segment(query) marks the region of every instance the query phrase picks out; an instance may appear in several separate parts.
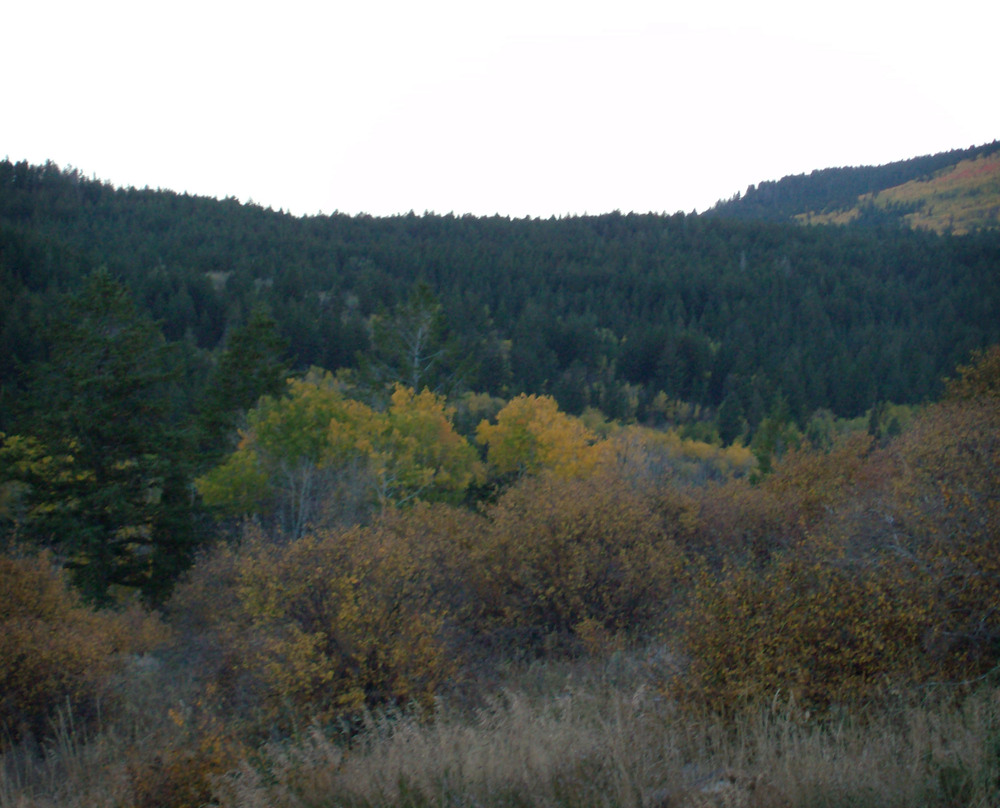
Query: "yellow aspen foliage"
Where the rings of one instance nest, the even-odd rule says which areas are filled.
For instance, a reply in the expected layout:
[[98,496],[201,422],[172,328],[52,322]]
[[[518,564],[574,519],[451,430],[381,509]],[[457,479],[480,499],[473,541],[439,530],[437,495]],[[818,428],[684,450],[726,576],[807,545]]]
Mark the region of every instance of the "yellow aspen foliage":
[[219,465],[194,482],[206,503],[234,516],[261,515],[286,534],[301,535],[307,525],[322,518],[324,502],[340,494],[343,475],[364,477],[366,463],[363,439],[375,414],[370,408],[343,396],[332,376],[324,372],[289,381],[287,395],[282,397],[263,397],[258,405],[248,412],[246,428],[236,451]]
[[270,476],[257,452],[245,435],[240,443],[239,450],[231,455],[220,465],[195,481],[196,488],[206,504],[217,507],[227,514],[237,516],[270,511],[272,494]]
[[474,448],[453,429],[454,408],[448,407],[443,398],[426,390],[419,394],[398,384],[384,413],[343,395],[331,374],[316,372],[305,378],[290,381],[286,397],[265,397],[248,415],[248,426],[235,453],[194,483],[206,502],[233,516],[263,516],[284,533],[300,537],[309,526],[351,522],[368,507],[398,505],[417,499],[456,499],[482,472]]
[[477,441],[487,446],[487,461],[496,474],[522,476],[548,470],[561,477],[583,476],[593,470],[601,455],[597,436],[583,425],[581,420],[560,411],[555,400],[551,397],[521,394],[509,402],[497,414],[495,424],[483,420],[476,429]]
[[453,498],[463,492],[474,480],[481,479],[484,473],[474,449],[453,427],[455,409],[446,405],[443,397],[426,390],[416,395],[411,388],[396,385],[380,430],[372,432],[369,446],[374,464],[380,505],[400,505],[417,498],[432,500]]

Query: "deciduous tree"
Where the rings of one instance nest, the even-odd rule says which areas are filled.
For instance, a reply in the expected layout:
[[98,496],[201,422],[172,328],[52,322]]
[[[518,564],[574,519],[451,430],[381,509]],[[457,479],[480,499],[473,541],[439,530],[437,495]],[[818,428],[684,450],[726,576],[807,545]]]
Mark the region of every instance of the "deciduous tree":
[[537,473],[546,469],[560,476],[567,477],[582,475],[593,468],[600,458],[596,435],[588,430],[579,419],[561,412],[552,397],[522,394],[509,402],[497,415],[495,424],[483,420],[477,428],[477,440],[487,446],[487,459],[493,470],[500,475],[520,476]]
[[248,425],[238,449],[218,467],[199,478],[196,484],[206,501],[235,515],[258,515],[272,518],[277,528],[298,537],[312,523],[355,520],[363,506],[398,506],[416,499],[436,500],[460,495],[480,472],[474,449],[452,428],[453,411],[441,397],[426,390],[416,395],[411,388],[396,386],[387,411],[379,411],[343,395],[330,373],[315,373],[305,379],[290,381],[286,397],[265,397],[248,414]]

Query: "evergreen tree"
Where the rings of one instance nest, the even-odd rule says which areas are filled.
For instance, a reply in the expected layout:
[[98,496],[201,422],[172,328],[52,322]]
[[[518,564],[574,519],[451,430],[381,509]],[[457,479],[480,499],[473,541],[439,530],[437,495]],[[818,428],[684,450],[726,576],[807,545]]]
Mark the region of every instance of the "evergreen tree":
[[171,419],[169,404],[174,365],[170,350],[155,323],[139,314],[126,289],[103,270],[91,274],[80,293],[70,298],[52,330],[50,360],[33,367],[31,436],[10,436],[0,451],[0,477],[16,481],[21,497],[18,530],[20,537],[57,550],[87,598],[99,603],[111,599],[116,585],[139,589],[148,600],[159,599],[190,561],[195,545],[185,442]]
[[729,445],[746,432],[747,426],[739,399],[734,393],[730,392],[723,401],[719,409],[717,417],[719,434],[720,438],[725,445]]
[[233,330],[210,378],[201,407],[200,417],[203,445],[207,455],[213,457],[234,450],[236,430],[247,413],[263,395],[278,396],[283,392],[290,370],[285,358],[289,342],[279,334],[276,321],[261,307],[255,306],[245,324]]

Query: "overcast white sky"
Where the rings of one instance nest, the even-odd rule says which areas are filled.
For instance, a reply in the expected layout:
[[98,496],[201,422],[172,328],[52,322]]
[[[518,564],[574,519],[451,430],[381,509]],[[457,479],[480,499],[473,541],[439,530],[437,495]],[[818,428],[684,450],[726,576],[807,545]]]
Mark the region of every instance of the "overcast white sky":
[[996,0],[795,2],[586,0],[352,0],[348,2],[175,0],[171,3],[20,0],[0,10],[0,75],[4,76],[0,120],[0,157],[41,163],[48,159],[112,183],[239,199],[302,214],[341,212],[383,215],[416,211],[542,216],[604,212],[702,210],[755,182],[831,166],[876,164],[1000,139],[997,86],[1000,4]]

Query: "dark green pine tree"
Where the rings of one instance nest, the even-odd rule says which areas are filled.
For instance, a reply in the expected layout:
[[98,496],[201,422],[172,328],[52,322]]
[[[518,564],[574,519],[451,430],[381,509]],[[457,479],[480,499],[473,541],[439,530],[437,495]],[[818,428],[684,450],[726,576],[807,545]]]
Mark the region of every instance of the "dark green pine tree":
[[718,428],[720,438],[725,445],[730,445],[744,434],[748,428],[743,415],[742,408],[738,396],[733,392],[729,392],[720,406],[717,416]]
[[188,566],[196,547],[187,444],[171,416],[169,401],[175,374],[172,352],[155,323],[139,314],[127,290],[104,269],[91,274],[80,292],[68,299],[50,333],[50,360],[32,368],[31,419],[21,423],[39,442],[45,457],[58,460],[33,464],[24,474],[27,521],[22,525],[22,535],[61,554],[77,585],[91,601],[100,603],[111,600],[117,587],[137,588],[149,602],[165,596],[178,574]]
[[211,460],[234,449],[237,431],[247,411],[256,405],[262,395],[278,396],[284,391],[291,370],[285,358],[289,342],[279,333],[276,321],[260,306],[255,306],[246,322],[232,331],[209,379],[199,414],[203,460]]

